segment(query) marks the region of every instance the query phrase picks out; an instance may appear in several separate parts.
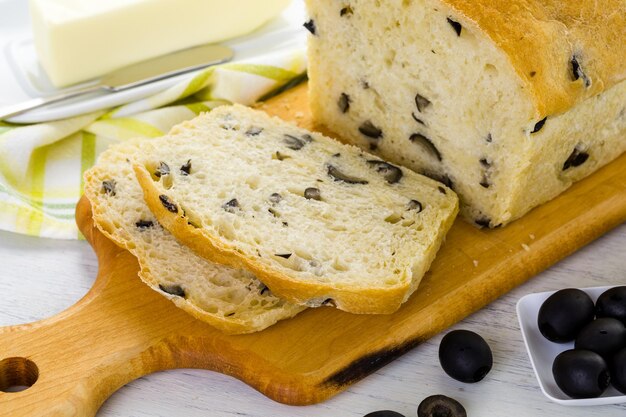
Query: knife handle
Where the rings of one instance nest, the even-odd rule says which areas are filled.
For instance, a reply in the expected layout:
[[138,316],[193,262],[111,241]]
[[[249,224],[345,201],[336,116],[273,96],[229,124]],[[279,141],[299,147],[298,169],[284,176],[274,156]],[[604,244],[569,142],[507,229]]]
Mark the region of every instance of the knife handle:
[[104,87],[100,84],[96,84],[50,96],[31,99],[17,104],[6,106],[0,108],[0,120],[4,120],[47,105],[63,101],[100,90]]

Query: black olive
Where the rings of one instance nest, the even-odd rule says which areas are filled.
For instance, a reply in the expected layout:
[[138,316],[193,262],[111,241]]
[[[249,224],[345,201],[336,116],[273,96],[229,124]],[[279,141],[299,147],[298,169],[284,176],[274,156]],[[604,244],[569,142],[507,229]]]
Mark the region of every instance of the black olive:
[[418,93],[417,95],[416,93],[415,100],[416,106],[419,112],[421,112],[432,103],[429,100]]
[[573,82],[581,78],[582,78],[584,83],[585,87],[589,87],[591,84],[590,78],[586,75],[578,61],[578,56],[572,56],[570,63],[571,64],[572,76]]
[[572,152],[568,158],[564,163],[562,170],[564,171],[572,167],[577,167],[581,165],[586,162],[589,157],[589,154],[585,152],[582,152],[576,148]]
[[418,407],[417,412],[418,417],[466,417],[467,415],[465,408],[455,399],[442,395],[434,395],[428,397],[421,402]]
[[626,346],[626,329],[622,322],[613,318],[599,318],[589,323],[579,332],[575,342],[575,348],[578,349],[590,350],[598,354],[608,360],[610,356]]
[[407,205],[407,210],[416,210],[419,214],[423,209],[422,203],[417,200],[410,200],[408,204]]
[[303,24],[303,25],[312,35],[316,35],[316,28],[314,20],[311,19]]
[[290,253],[287,253],[283,254],[275,254],[275,256],[285,258],[283,259],[288,259],[293,255]]
[[116,194],[116,181],[112,179],[110,180],[106,180],[102,182],[102,191],[106,194],[111,196],[115,196]]
[[586,350],[572,349],[560,353],[555,359],[553,364],[552,371],[555,381],[559,388],[567,395],[573,398],[590,398],[597,397],[603,393],[609,385],[610,381],[610,377],[606,362],[601,356],[594,352]]
[[431,140],[422,134],[416,133],[410,136],[409,140],[414,143],[418,144],[425,150],[433,156],[438,160],[441,161],[442,159],[441,153],[439,151],[435,146]]
[[372,122],[368,120],[362,124],[361,125],[358,129],[360,133],[367,137],[375,139],[379,139],[383,137],[383,133],[381,129],[372,124]]
[[159,287],[162,291],[167,293],[171,295],[182,297],[185,298],[186,294],[183,288],[179,285],[173,284],[175,285],[167,285],[159,284]]
[[482,217],[474,220],[475,224],[481,227],[490,227],[491,223],[491,219],[487,217]]
[[160,195],[159,198],[163,206],[169,211],[173,213],[177,213],[178,209],[175,203],[174,203],[165,195]]
[[135,224],[137,228],[142,229],[150,228],[154,226],[154,225],[153,221],[145,220],[140,220],[135,223]]
[[160,162],[160,163],[155,172],[154,171],[154,176],[158,178],[170,174],[170,169],[169,165],[164,162]]
[[305,145],[306,143],[305,141],[301,139],[291,135],[286,134],[285,133],[283,142],[287,145],[288,148],[294,150],[298,150],[302,149]]
[[237,199],[232,199],[222,205],[222,208],[226,211],[230,213],[234,213],[236,209],[240,207]]
[[492,165],[491,161],[486,158],[481,158],[479,161],[481,165],[485,170],[483,173],[482,179],[479,183],[482,187],[487,188],[489,188],[491,184],[490,177],[490,170]]
[[349,6],[345,6],[347,7],[343,7],[340,11],[340,16],[342,17],[346,15],[348,15],[348,16],[353,14],[353,9]]
[[601,294],[597,300],[595,310],[597,318],[610,317],[620,320],[626,326],[626,286],[618,286],[610,289]]
[[543,127],[547,119],[547,117],[544,117],[544,118],[536,123],[531,133],[535,133],[541,130]]
[[615,354],[609,364],[610,371],[611,381],[614,387],[619,391],[626,394],[626,348],[622,348],[617,354]]
[[345,93],[341,93],[341,95],[338,101],[338,105],[342,113],[347,113],[349,110],[351,101],[350,96]]
[[573,80],[578,80],[580,77],[582,71],[581,70],[576,56],[572,56],[570,63],[571,63],[572,69],[572,76]]
[[319,188],[309,187],[304,190],[304,197],[307,199],[311,199],[319,201],[321,201],[321,194]]
[[321,304],[321,306],[324,306],[337,307],[336,301],[331,298],[326,298]]
[[378,410],[380,411],[371,412],[364,416],[365,417],[405,417],[404,415],[394,411],[386,410]]
[[482,380],[491,369],[493,362],[493,358],[491,350],[486,341],[479,335],[473,332],[465,330],[456,330],[450,332],[443,337],[439,347],[439,357],[440,363],[444,371],[451,377],[462,382],[470,383],[474,383]]
[[426,126],[425,122],[416,116],[414,112],[411,113],[411,114],[414,120],[418,123],[422,125]]
[[594,319],[594,307],[593,302],[589,296],[583,291],[578,289],[570,288],[557,291],[548,298],[542,305],[539,310],[538,317],[538,326],[540,331],[546,339],[558,343],[563,343],[571,341],[575,339],[579,331],[586,325]]
[[183,165],[182,165],[180,169],[181,175],[186,176],[190,174],[191,168],[191,161],[190,159]]
[[261,134],[263,130],[263,128],[259,127],[253,127],[255,126],[251,127],[244,133],[248,136],[257,136]]
[[328,175],[336,181],[341,181],[350,184],[368,184],[368,181],[353,177],[343,173],[339,169],[332,165],[328,164],[327,167],[327,171]]
[[367,164],[375,169],[377,173],[381,174],[389,184],[393,184],[399,182],[403,176],[403,172],[400,168],[388,163],[383,161],[373,160],[368,160]]
[[448,23],[450,24],[458,36],[460,36],[462,31],[462,25],[459,23],[455,21],[450,18],[447,18]]
[[269,198],[269,201],[276,204],[282,201],[282,196],[278,193],[272,193]]

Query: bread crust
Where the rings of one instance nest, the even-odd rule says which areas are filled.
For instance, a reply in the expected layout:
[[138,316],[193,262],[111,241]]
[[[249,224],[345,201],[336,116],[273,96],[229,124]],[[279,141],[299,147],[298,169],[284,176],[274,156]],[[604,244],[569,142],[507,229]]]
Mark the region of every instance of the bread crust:
[[[441,0],[442,4],[447,6],[457,13],[452,17],[471,30],[481,32],[493,41],[505,54],[532,98],[538,120],[546,116],[558,114],[566,111],[580,102],[597,95],[626,79],[626,49],[623,44],[626,37],[626,3],[622,0],[586,1],[561,0]],[[584,76],[574,80],[572,62],[574,57]]]

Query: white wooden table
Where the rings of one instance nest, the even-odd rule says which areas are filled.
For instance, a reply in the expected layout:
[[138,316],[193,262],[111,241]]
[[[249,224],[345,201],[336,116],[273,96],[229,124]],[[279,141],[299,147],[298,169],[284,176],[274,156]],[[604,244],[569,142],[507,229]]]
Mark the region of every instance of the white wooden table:
[[[564,407],[551,402],[541,393],[523,345],[515,311],[516,301],[525,294],[563,288],[626,284],[626,223],[455,326],[479,332],[490,343],[494,354],[494,368],[482,382],[475,384],[462,384],[447,377],[438,365],[437,350],[442,335],[437,336],[325,403],[307,407],[290,407],[273,402],[237,380],[212,372],[200,370],[177,370],[157,373],[133,382],[119,390],[103,406],[97,416],[194,416],[323,417],[362,416],[377,409],[390,409],[415,417],[417,404],[428,395],[440,393],[456,398],[465,406],[470,417],[520,417],[565,416],[569,417],[626,416],[626,404],[596,407]],[[48,317],[70,306],[85,294],[94,281],[97,271],[97,261],[87,242],[46,240],[0,232],[0,326],[19,324]],[[0,414],[10,416],[5,409]]]

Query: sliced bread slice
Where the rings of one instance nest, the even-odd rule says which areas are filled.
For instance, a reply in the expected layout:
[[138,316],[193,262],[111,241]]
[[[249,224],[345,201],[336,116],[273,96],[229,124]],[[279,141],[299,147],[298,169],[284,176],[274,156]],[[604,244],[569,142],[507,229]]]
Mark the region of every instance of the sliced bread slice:
[[175,305],[201,320],[229,334],[249,333],[261,330],[283,319],[292,317],[305,308],[291,304],[275,296],[250,272],[208,262],[177,242],[171,234],[161,227],[144,202],[141,189],[132,170],[130,160],[139,148],[136,141],[115,145],[101,155],[96,166],[85,173],[85,194],[91,203],[95,224],[106,236],[136,256],[141,267],[139,277],[153,289],[173,301]]
[[133,166],[148,205],[161,224],[182,242],[202,256],[213,261],[250,270],[276,294],[295,303],[311,306],[330,305],[353,313],[390,313],[398,309],[414,290],[429,267],[458,211],[458,199],[454,192],[437,182],[406,169],[394,166],[356,148],[305,130],[259,111],[236,105],[223,107],[177,126],[166,136],[142,143],[141,156]]

